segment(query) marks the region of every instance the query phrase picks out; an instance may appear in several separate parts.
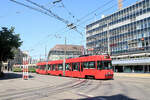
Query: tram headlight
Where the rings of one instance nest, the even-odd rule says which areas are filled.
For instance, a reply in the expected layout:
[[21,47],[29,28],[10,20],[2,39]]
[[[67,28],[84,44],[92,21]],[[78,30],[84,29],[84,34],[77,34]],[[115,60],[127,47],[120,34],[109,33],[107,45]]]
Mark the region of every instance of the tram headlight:
[[104,75],[107,76],[111,76],[111,74],[112,73],[108,72]]

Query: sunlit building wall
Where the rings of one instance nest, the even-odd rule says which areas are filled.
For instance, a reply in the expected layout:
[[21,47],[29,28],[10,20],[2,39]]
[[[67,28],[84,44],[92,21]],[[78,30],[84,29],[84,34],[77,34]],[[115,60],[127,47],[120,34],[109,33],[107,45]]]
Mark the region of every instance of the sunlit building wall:
[[[119,10],[114,13],[92,23],[86,26],[86,44],[87,50],[93,49],[92,50],[92,51],[87,52],[89,53],[97,54],[108,53],[108,39],[109,37],[109,42],[110,52],[114,60],[115,59],[124,59],[124,55],[146,53],[150,52],[150,0],[144,0],[137,2],[130,6],[123,9]],[[144,62],[140,62],[142,63],[137,65],[143,66],[139,69],[144,72],[144,71],[149,72],[149,66],[150,64],[145,65]],[[123,72],[124,66],[124,65],[120,63],[116,63],[120,65]],[[121,55],[123,55],[123,57],[119,58],[117,57]],[[132,60],[131,57],[128,56],[129,59]],[[144,56],[142,55],[142,57],[146,57]],[[125,66],[129,66],[131,65],[127,65]],[[141,57],[139,56],[138,56],[139,58]],[[137,64],[133,65],[136,66],[136,65]]]
[[57,60],[66,58],[70,58],[79,57],[79,56],[84,54],[84,46],[78,45],[55,45],[49,52],[48,58],[50,59],[48,60]]

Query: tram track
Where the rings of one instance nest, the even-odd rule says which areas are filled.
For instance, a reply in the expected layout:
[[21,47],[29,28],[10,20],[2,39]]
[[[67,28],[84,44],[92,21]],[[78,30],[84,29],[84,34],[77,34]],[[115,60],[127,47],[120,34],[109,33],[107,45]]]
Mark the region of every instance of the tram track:
[[97,82],[96,85],[97,86],[93,86],[94,85],[96,84],[93,84],[92,86],[94,87],[85,92],[87,93],[92,92],[98,89],[102,86],[102,80],[98,80],[98,84]]
[[[87,79],[84,79],[84,80],[82,79],[83,81],[80,82],[69,86],[63,87],[63,88],[58,88],[52,91],[48,91],[44,93],[44,95],[42,95],[41,97],[37,96],[36,97],[33,97],[35,99],[43,98],[43,97],[51,96],[56,94],[58,95],[59,93],[62,93],[62,92],[67,91],[69,90],[69,91],[79,87],[83,85],[89,81]],[[28,100],[28,99],[24,99],[24,100]],[[45,94],[47,94],[45,95]]]
[[86,82],[79,87],[76,87],[77,90],[75,91],[80,91],[80,92],[88,88],[91,83],[92,85],[92,81],[88,79],[85,79],[88,81]]
[[[19,92],[19,89],[17,93],[9,93],[4,95],[0,95],[0,97],[11,95],[19,94],[27,92],[38,91],[36,90],[41,90],[49,88],[53,89],[51,88],[53,88],[67,85],[78,81],[79,80],[72,80],[74,81],[63,83],[65,84],[62,84],[54,86],[46,86],[45,88],[45,86],[41,88],[37,87],[36,87],[33,89],[27,88],[29,89],[24,89],[24,91]],[[17,90],[16,89],[16,91],[17,91]]]
[[[43,90],[43,94],[37,93],[35,94],[38,94],[31,97],[29,98],[31,99],[35,99],[33,100],[39,99],[45,97],[51,96],[57,94],[58,96],[58,94],[63,92],[66,91],[71,90],[79,86],[80,86],[86,82],[88,81],[86,80],[84,80],[80,82],[72,85],[60,88],[56,88],[55,90],[49,90],[47,91]],[[28,98],[26,99],[22,99],[24,100],[28,100]]]
[[[0,98],[3,100],[9,100],[7,99],[13,100],[14,98],[14,100],[18,98],[25,97],[35,96],[34,99],[38,98],[37,99],[41,97],[45,97],[46,96],[45,94],[51,95],[55,95],[53,94],[58,93],[64,92],[64,91],[72,88],[72,89],[77,87],[78,86],[82,85],[82,83],[87,82],[87,80],[83,80],[83,79],[81,80],[77,80],[69,82],[55,86],[49,86],[41,88],[28,90],[23,91],[14,93],[9,93],[4,95],[0,95]],[[40,94],[42,93],[40,92],[44,93],[44,94]]]
[[[60,88],[56,88],[55,90],[51,90],[45,91],[44,89],[43,94],[37,93],[35,94],[38,94],[31,97],[29,98],[31,99],[35,99],[33,100],[39,99],[45,97],[52,96],[56,94],[58,95],[58,94],[69,90],[69,91],[73,89],[81,86],[85,83],[89,81],[86,79],[83,80],[82,78],[83,81],[80,82],[72,85]],[[26,99],[22,99],[24,100],[28,100],[28,98]]]

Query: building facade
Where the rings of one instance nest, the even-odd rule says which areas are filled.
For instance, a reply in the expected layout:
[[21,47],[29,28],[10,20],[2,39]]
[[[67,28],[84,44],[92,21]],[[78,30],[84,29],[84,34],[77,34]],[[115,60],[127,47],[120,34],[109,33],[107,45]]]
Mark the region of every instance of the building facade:
[[63,57],[68,58],[72,58],[77,57],[84,54],[84,46],[78,45],[56,45],[55,47],[50,50],[48,56],[49,60],[57,60],[65,58]]
[[[19,48],[16,52],[15,56],[13,60],[10,60],[10,65],[14,67],[22,68],[24,64],[25,65],[28,65],[29,68],[36,67],[36,63],[40,61],[40,59],[34,58],[30,56],[28,51],[21,51]],[[8,64],[9,66],[9,63]]]
[[[150,66],[149,68],[150,63],[143,62],[145,61],[140,59],[144,57],[149,58],[149,54],[147,54],[150,50],[150,0],[143,0],[123,9],[119,10],[116,12],[92,23],[86,26],[86,43],[87,49],[92,49],[94,50],[88,52],[90,53],[99,54],[106,53],[110,53],[112,56],[115,68],[114,71],[124,72],[124,69],[128,67],[132,67],[130,72],[132,72],[136,71],[136,67],[137,69],[139,68],[141,72],[149,72]],[[133,64],[134,60],[138,57],[141,63]],[[123,62],[126,62],[126,58],[132,62],[132,63],[128,64],[123,65],[125,64]],[[135,55],[140,55],[142,56],[133,56]],[[133,57],[129,56],[132,54]],[[117,68],[118,64],[120,67]],[[122,62],[120,62],[121,58]],[[144,55],[141,54],[145,53],[144,54]]]
[[14,59],[9,59],[5,62],[3,62],[3,68],[4,66],[3,70],[8,70],[8,71],[12,70],[12,68],[17,66],[17,67],[21,65],[22,65],[23,61],[23,57],[26,57],[27,55],[27,54],[23,52],[18,48],[19,49],[14,49]]

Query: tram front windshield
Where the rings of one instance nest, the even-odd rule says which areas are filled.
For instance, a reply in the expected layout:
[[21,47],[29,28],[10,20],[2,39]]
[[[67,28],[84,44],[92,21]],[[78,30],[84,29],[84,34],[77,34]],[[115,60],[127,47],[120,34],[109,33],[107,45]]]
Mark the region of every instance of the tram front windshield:
[[112,66],[111,61],[98,61],[97,64],[97,69],[101,69],[99,70],[106,69],[112,69]]

